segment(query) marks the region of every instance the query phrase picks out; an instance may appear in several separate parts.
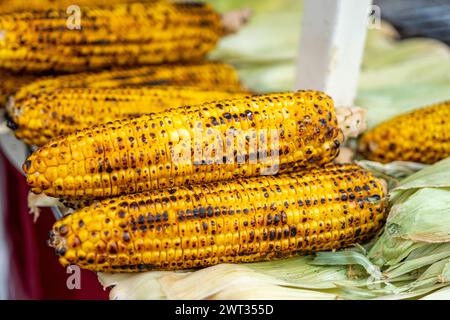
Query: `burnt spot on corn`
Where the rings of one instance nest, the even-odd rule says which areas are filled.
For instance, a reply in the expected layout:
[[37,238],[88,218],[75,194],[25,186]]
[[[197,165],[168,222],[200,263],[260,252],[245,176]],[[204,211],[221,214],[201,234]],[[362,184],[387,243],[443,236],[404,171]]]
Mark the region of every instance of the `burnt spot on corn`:
[[60,226],[58,230],[59,234],[62,236],[66,235],[67,234],[69,230],[67,226],[67,225],[64,224]]
[[19,128],[19,126],[8,113],[5,113],[5,118],[7,127],[14,131],[18,130]]
[[31,165],[31,160],[27,160],[24,162],[23,169],[26,174],[30,169]]
[[56,248],[55,251],[57,255],[62,257],[66,254],[67,250],[65,247],[59,247],[61,248]]

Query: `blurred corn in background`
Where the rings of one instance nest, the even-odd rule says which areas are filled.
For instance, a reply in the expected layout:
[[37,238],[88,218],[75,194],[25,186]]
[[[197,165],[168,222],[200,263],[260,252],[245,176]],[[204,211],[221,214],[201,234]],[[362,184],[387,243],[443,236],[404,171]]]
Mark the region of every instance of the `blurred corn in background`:
[[24,71],[39,72],[77,72],[85,70],[93,70],[115,66],[127,66],[199,60],[215,47],[216,43],[226,33],[226,27],[222,24],[221,16],[206,4],[200,5],[189,3],[154,0],[141,3],[137,2],[96,7],[87,6],[82,8],[82,17],[72,29],[68,21],[66,9],[51,9],[12,13],[0,16],[0,28],[4,31],[0,44],[0,67],[16,72]]
[[[444,43],[428,38],[422,33],[422,38],[411,38],[400,41],[400,34],[389,24],[383,22],[380,29],[376,28],[369,29],[357,95],[356,104],[368,110],[367,119],[369,128],[394,116],[420,107],[450,99],[450,72],[450,49]],[[268,0],[258,1],[245,1],[254,11],[253,17],[241,32],[222,41],[217,49],[212,52],[212,57],[233,63],[238,69],[243,80],[248,87],[257,91],[272,91],[289,90],[294,87],[296,67],[295,62],[297,57],[300,40],[300,32],[303,8],[303,1],[287,0],[272,1]],[[415,6],[408,0],[385,1],[409,11],[415,9],[418,14],[429,5],[429,1],[423,1]],[[225,11],[241,7],[243,2],[235,0],[226,1],[210,0],[211,4],[220,10]],[[381,18],[390,13],[390,6],[380,4]],[[433,16],[445,17],[449,12],[445,10],[435,10]],[[450,35],[450,29],[441,24],[441,33]],[[408,20],[410,24],[415,23],[410,19],[404,19],[400,17],[395,20],[399,22]]]

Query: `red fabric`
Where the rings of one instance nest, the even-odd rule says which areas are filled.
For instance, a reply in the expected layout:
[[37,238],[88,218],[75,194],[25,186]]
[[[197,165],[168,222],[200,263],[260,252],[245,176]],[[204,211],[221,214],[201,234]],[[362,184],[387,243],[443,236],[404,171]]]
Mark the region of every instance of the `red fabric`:
[[42,210],[39,218],[35,225],[32,217],[28,212],[27,198],[28,190],[24,178],[9,162],[0,151],[1,172],[4,204],[3,210],[4,214],[5,231],[10,254],[9,273],[9,289],[10,299],[108,299],[108,293],[102,288],[93,272],[82,270],[81,277],[81,289],[67,289],[66,282],[70,275],[58,262],[52,248],[47,246],[48,233],[55,219],[52,213],[49,209]]

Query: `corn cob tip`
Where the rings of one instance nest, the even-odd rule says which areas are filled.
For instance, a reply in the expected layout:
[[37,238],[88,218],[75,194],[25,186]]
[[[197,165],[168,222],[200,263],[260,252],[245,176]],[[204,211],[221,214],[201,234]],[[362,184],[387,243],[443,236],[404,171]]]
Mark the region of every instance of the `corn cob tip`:
[[64,225],[58,228],[60,229],[55,229],[50,231],[49,234],[48,246],[54,249],[56,255],[59,257],[60,261],[63,266],[67,266],[68,265],[67,260],[63,259],[67,251],[67,242],[63,235],[63,230],[68,228]]
[[31,191],[36,194],[40,194],[44,191],[50,188],[50,182],[46,179],[45,174],[45,170],[41,170],[44,163],[43,159],[39,155],[32,154],[25,161],[22,166],[23,171],[26,176],[26,180],[29,185],[32,186]]
[[31,161],[30,160],[26,160],[23,165],[22,167],[23,171],[27,174],[29,170],[31,165]]
[[222,17],[222,23],[225,35],[232,34],[238,32],[249,20],[252,14],[252,10],[249,8],[245,8],[241,9],[235,10],[225,13]]

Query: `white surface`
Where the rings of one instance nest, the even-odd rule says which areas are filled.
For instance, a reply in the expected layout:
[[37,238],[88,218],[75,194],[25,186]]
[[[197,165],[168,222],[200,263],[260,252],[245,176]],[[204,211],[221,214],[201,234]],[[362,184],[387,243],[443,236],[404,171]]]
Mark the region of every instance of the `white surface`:
[[22,173],[22,165],[27,157],[27,148],[25,144],[21,141],[16,138],[10,133],[0,134],[0,146],[6,156],[11,163]]
[[303,23],[297,73],[296,89],[311,89],[323,91],[333,97],[336,106],[351,106],[355,97],[367,30],[369,11],[372,0],[305,0]]

